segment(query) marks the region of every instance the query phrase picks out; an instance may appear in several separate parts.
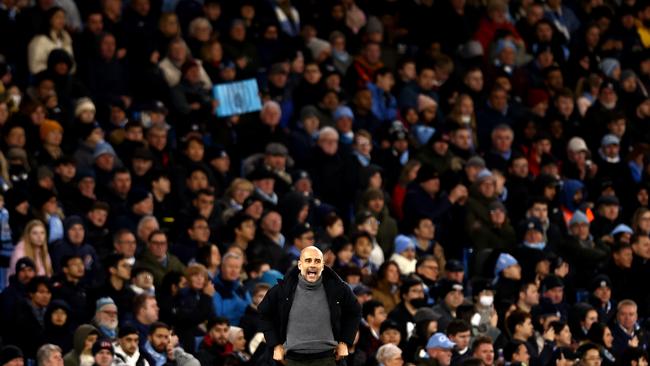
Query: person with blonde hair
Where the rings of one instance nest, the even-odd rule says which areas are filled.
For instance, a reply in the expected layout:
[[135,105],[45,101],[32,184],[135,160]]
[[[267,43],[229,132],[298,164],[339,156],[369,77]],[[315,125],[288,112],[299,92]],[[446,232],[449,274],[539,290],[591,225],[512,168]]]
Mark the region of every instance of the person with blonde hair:
[[44,224],[39,220],[31,220],[26,226],[22,236],[22,240],[15,247],[10,259],[9,276],[13,275],[15,270],[15,266],[19,259],[26,257],[30,258],[34,262],[37,275],[51,277],[53,273],[51,259],[48,250],[46,229]]
[[215,316],[212,304],[212,297],[215,292],[214,284],[209,280],[207,270],[204,265],[197,263],[193,263],[188,266],[185,271],[185,277],[189,286],[180,290],[174,301],[177,310],[175,327],[181,343],[184,349],[193,349],[195,337],[204,335],[201,325],[210,319]]

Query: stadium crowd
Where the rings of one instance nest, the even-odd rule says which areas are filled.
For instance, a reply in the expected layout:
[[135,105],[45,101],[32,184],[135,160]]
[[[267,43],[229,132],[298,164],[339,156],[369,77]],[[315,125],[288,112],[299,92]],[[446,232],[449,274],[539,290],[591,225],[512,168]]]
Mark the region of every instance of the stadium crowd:
[[[359,330],[345,361],[349,366],[564,365],[647,365],[650,329],[650,2],[641,0],[2,0],[0,9],[0,366],[42,365],[53,366],[273,365],[272,349],[267,348],[269,315],[257,309],[268,291],[296,269],[302,249],[316,245],[328,267],[350,286],[363,312]],[[240,115],[217,116],[216,110],[230,101],[215,100],[214,85],[256,79],[262,110]],[[300,320],[328,322],[318,311]]]

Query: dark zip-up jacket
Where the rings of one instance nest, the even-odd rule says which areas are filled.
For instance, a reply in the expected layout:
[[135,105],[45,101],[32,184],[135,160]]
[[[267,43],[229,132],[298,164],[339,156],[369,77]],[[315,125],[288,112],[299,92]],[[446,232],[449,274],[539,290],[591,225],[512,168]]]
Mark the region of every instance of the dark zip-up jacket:
[[[322,274],[323,278],[323,283],[326,293],[331,316],[331,325],[334,337],[337,342],[344,342],[351,348],[361,319],[361,310],[355,296],[348,285],[329,267],[325,267]],[[279,281],[277,285],[270,289],[258,308],[262,319],[261,328],[264,333],[267,344],[270,349],[286,341],[289,315],[298,282],[299,270],[295,267],[284,279]],[[310,321],[308,318],[303,321]]]

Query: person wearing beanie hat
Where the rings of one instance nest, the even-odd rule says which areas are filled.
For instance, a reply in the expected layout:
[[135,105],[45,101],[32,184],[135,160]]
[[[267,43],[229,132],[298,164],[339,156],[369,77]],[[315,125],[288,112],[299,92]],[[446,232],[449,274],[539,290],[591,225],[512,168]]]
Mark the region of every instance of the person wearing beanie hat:
[[63,131],[63,127],[55,120],[45,119],[41,124],[39,130],[40,139],[43,141],[47,141],[52,138],[48,136],[51,133],[57,133],[62,135]]
[[444,278],[439,281],[438,293],[437,293],[439,301],[433,308],[433,311],[441,317],[438,321],[438,330],[444,331],[449,323],[453,320],[457,309],[464,303],[464,288],[462,283]]
[[21,349],[13,345],[8,345],[0,348],[0,366],[22,366],[24,361],[24,357]]
[[97,340],[92,347],[92,353],[94,357],[95,355],[96,364],[100,366],[107,366],[111,365],[113,359],[114,353],[114,349],[111,340],[106,338],[102,338]]
[[410,237],[403,235],[399,235],[394,239],[395,250],[390,259],[396,262],[402,275],[408,275],[415,272],[417,262],[416,253],[416,246],[414,242]]
[[308,41],[306,46],[310,50],[312,57],[316,62],[320,62],[328,58],[331,53],[332,49],[331,44],[324,40],[319,38],[313,37]]
[[74,115],[77,119],[84,124],[92,124],[95,120],[96,109],[95,105],[91,99],[87,97],[81,97],[77,102],[75,106]]
[[101,297],[96,302],[95,316],[93,320],[92,325],[98,330],[101,337],[111,339],[117,339],[118,315],[118,309],[113,299],[109,297]]
[[621,68],[620,63],[617,59],[613,58],[606,58],[601,61],[600,65],[600,69],[607,78],[610,78],[615,80],[619,80],[621,76]]

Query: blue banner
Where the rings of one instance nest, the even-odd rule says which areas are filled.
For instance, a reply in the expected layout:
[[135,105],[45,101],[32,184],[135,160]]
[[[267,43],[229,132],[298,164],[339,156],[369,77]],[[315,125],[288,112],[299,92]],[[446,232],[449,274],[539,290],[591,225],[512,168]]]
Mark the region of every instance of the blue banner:
[[257,83],[255,79],[249,79],[242,81],[215,85],[213,88],[213,96],[219,103],[215,113],[219,117],[223,117],[247,113],[261,110],[262,106]]

